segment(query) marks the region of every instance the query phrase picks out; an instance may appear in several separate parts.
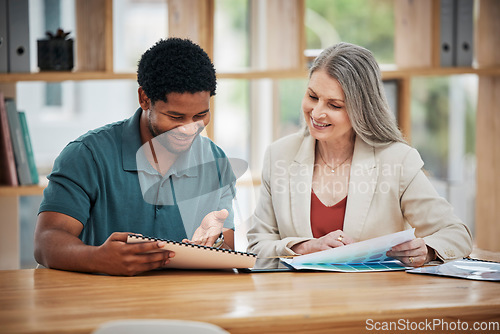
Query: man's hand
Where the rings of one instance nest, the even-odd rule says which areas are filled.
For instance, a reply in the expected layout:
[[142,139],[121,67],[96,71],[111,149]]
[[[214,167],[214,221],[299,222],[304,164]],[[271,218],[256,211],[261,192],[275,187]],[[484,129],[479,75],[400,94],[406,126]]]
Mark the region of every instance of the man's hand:
[[84,244],[78,237],[81,233],[83,226],[78,220],[69,216],[55,212],[41,212],[38,217],[35,231],[34,254],[37,262],[49,268],[83,272],[102,273],[112,275],[132,276],[147,271],[164,267],[175,253],[163,250],[164,242],[152,242],[141,244],[126,244],[128,233],[122,232],[116,232],[110,235],[106,241],[100,246],[92,246]]
[[215,242],[219,236],[222,230],[225,219],[228,217],[229,213],[226,209],[223,209],[219,211],[213,211],[206,215],[203,219],[200,225],[196,230],[192,238],[192,240],[184,239],[183,242],[187,242],[205,246],[213,246]]
[[101,246],[97,247],[100,265],[106,267],[106,274],[131,276],[151,270],[161,268],[169,263],[169,259],[175,256],[174,252],[168,251],[161,249],[167,242],[161,241],[156,241],[141,243],[126,244],[128,233],[122,232],[114,232]]

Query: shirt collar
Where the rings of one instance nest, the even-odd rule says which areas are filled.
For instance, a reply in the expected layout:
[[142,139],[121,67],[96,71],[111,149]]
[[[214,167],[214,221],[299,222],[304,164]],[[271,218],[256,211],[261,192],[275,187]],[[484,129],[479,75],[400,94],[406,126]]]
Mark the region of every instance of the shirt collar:
[[200,160],[202,147],[201,142],[201,138],[198,134],[193,141],[190,149],[180,155],[170,169],[167,174],[174,175],[178,177],[183,176],[194,177],[198,176],[198,166],[202,163]]
[[[186,176],[189,177],[197,177],[199,174],[199,168],[200,164],[204,163],[202,156],[203,156],[203,141],[200,135],[197,135],[194,139],[190,149],[178,156],[174,163],[163,177],[167,178],[171,175],[178,177]],[[135,153],[134,157],[136,165],[136,171],[142,171],[150,175],[159,175],[155,168],[151,165],[146,156],[150,154],[145,151],[150,152],[150,148],[148,143],[147,143],[140,146]]]
[[125,171],[137,171],[136,154],[142,145],[140,133],[140,118],[143,110],[139,107],[132,117],[125,121],[123,128],[122,137],[122,166]]

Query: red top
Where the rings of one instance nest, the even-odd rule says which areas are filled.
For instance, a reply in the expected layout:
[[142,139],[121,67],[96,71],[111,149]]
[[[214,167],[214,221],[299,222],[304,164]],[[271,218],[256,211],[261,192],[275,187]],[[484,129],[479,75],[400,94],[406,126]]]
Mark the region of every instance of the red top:
[[333,231],[343,229],[344,218],[347,200],[347,196],[333,206],[329,207],[324,205],[312,190],[311,199],[311,226],[314,238],[319,238]]

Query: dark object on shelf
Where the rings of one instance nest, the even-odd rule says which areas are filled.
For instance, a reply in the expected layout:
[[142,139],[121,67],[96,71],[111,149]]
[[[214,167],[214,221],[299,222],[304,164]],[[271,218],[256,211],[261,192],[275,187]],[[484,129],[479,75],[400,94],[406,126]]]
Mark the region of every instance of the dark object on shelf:
[[55,35],[50,32],[46,33],[49,38],[44,40],[37,40],[38,56],[38,66],[41,71],[70,71],[73,67],[73,39],[66,39],[70,32],[65,32],[60,28]]

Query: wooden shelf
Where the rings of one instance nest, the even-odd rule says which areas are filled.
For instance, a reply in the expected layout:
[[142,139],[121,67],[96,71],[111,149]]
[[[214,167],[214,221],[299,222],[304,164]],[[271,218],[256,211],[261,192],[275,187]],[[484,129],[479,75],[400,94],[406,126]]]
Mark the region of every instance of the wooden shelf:
[[[125,73],[103,72],[96,71],[90,72],[84,72],[48,72],[26,73],[16,73],[0,74],[0,83],[12,83],[26,81],[38,81],[51,82],[72,81],[95,80],[113,80],[122,79],[137,80],[136,73]],[[441,67],[419,68],[397,68],[394,66],[387,66],[381,65],[383,79],[389,80],[394,79],[401,79],[416,76],[444,76],[468,74],[485,75],[491,76],[500,75],[500,66],[486,67],[477,68],[471,67],[451,67],[445,68]],[[277,70],[273,71],[265,70],[248,70],[229,72],[221,72],[216,75],[220,79],[258,79],[267,78],[276,79],[299,78],[307,78],[308,74],[306,70],[302,71],[298,70]]]
[[42,185],[30,185],[28,186],[0,186],[0,197],[4,197],[27,196],[38,196],[43,194],[43,190],[44,190],[46,186]]
[[[382,75],[383,79],[387,80],[398,79],[404,79],[416,76],[446,76],[467,74],[486,75],[500,75],[500,66],[475,68],[477,67],[440,67],[418,68],[398,68],[393,65],[381,65]],[[253,70],[250,69],[245,71],[231,72],[226,72],[218,73],[217,75],[219,79],[254,79],[267,78],[276,79],[299,78],[307,78],[308,75],[308,71],[291,70],[275,71],[271,71],[267,70],[263,71]]]
[[383,79],[400,79],[409,77],[422,76],[445,76],[458,75],[469,74],[484,75],[491,76],[500,75],[500,66],[496,66],[492,67],[483,67],[479,68],[469,67],[440,67],[418,68],[413,68],[395,69],[385,70],[382,66],[382,73]]
[[259,70],[245,69],[245,70],[230,72],[217,72],[217,79],[261,79],[265,78],[276,79],[305,78],[309,75],[307,70],[299,71],[301,70]]
[[131,79],[136,80],[136,73],[117,73],[111,72],[89,71],[83,71],[81,72],[48,72],[26,73],[16,73],[0,74],[0,82],[7,83],[13,83],[23,81],[34,81],[55,82],[68,81],[97,80]]

